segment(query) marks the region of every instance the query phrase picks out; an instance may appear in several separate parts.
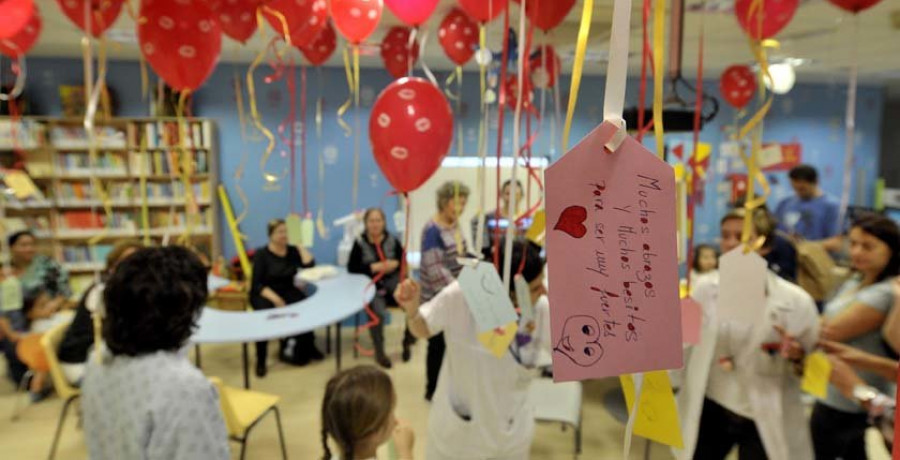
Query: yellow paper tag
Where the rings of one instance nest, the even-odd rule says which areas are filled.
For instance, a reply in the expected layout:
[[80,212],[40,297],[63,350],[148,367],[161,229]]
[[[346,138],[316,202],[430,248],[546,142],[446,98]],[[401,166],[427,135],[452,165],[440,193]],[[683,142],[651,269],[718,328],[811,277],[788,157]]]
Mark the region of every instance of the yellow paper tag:
[[[659,443],[678,448],[683,448],[683,441],[679,423],[675,400],[667,371],[652,371],[644,374],[639,404],[634,425],[634,434],[641,436]],[[631,375],[620,375],[620,379],[629,413],[631,413],[634,400],[634,383]]]
[[302,246],[306,248],[310,248],[314,245],[315,231],[315,222],[310,218],[305,218],[301,220],[300,231],[300,238]]
[[302,218],[297,214],[290,214],[285,218],[285,223],[288,235],[288,241],[290,245],[299,247],[302,246]]
[[23,300],[22,286],[18,278],[14,276],[9,276],[0,283],[0,311],[8,312],[18,310],[22,308]]
[[544,241],[546,222],[546,215],[544,210],[539,210],[534,214],[531,226],[526,233],[526,238],[529,240],[534,242],[539,245],[544,246]]
[[818,398],[825,398],[827,395],[827,390],[832,369],[832,365],[824,353],[820,352],[816,352],[809,355],[805,361],[803,378],[801,384],[801,389],[806,392]]
[[13,190],[17,199],[25,199],[34,195],[39,195],[39,191],[31,179],[26,173],[19,171],[7,171],[5,174],[4,180],[7,186]]
[[491,330],[479,334],[478,339],[495,357],[500,358],[505,354],[518,329],[517,323],[514,320],[499,330],[503,332],[498,334],[498,330]]

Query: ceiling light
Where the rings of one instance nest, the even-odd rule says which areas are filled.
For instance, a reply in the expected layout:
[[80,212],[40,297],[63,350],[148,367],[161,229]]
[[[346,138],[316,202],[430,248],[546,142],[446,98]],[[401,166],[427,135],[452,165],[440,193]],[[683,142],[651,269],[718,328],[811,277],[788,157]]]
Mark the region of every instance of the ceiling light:
[[786,62],[784,63],[773,64],[768,67],[771,81],[768,78],[764,79],[767,88],[768,88],[776,94],[787,94],[793,87],[796,80],[796,76],[793,65],[790,63]]

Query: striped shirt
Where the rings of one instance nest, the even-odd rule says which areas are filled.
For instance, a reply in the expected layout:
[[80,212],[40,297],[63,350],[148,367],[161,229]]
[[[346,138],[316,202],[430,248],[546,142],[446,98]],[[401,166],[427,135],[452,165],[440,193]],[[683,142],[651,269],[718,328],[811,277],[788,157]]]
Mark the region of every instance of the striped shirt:
[[[459,229],[458,223],[448,228],[443,228],[433,218],[425,226],[422,233],[420,279],[421,283],[421,301],[426,302],[437,295],[443,288],[453,282],[462,270],[462,266],[456,261],[460,254],[457,249],[457,236]],[[467,252],[465,240],[460,237],[463,256]]]

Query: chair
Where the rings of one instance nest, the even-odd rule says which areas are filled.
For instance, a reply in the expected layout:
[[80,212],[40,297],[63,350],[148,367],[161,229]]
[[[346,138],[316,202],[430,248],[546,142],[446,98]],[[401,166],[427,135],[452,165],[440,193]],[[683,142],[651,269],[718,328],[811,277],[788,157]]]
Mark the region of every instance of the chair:
[[274,413],[277,425],[281,450],[283,459],[287,459],[285,442],[279,412],[277,407],[280,397],[264,393],[225,386],[220,378],[213,377],[209,380],[216,386],[220,397],[220,404],[230,438],[241,444],[241,460],[245,458],[247,441],[250,432],[263,417],[270,412]]
[[568,426],[573,428],[574,432],[575,455],[580,454],[582,449],[581,429],[582,401],[582,382],[566,382],[554,383],[551,379],[539,378],[533,380],[529,389],[529,397],[534,409],[535,420],[539,422],[552,423],[561,423],[564,429]]
[[80,390],[74,387],[69,383],[64,374],[57,356],[57,350],[70,324],[64,323],[56,326],[49,330],[41,337],[40,342],[44,350],[49,366],[49,372],[56,392],[64,401],[62,412],[53,439],[49,459],[54,459],[62,429],[70,406],[74,401],[80,397]]

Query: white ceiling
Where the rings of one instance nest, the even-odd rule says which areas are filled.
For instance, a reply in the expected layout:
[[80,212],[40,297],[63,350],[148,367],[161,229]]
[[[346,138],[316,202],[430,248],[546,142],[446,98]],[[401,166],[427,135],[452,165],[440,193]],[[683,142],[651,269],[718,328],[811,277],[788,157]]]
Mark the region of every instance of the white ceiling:
[[[900,77],[900,1],[886,0],[856,17],[846,13],[824,0],[805,0],[789,25],[777,38],[781,41],[781,49],[771,54],[774,59],[789,57],[810,60],[797,69],[799,81],[844,81],[855,54],[858,60],[862,82],[880,83]],[[725,68],[736,63],[752,63],[753,59],[745,37],[730,10],[732,0],[708,0],[705,13],[700,11],[701,0],[687,0],[684,51],[684,75],[695,76],[701,21],[705,28],[705,75],[717,75]],[[37,56],[80,56],[80,32],[60,11],[55,0],[36,0],[44,20],[42,35],[30,55]],[[601,60],[607,51],[613,0],[595,0],[586,73],[603,73],[606,64]],[[565,73],[571,68],[575,40],[584,1],[578,0],[572,11],[560,26],[545,37],[539,32],[535,33],[536,41],[548,41],[562,53]],[[441,0],[437,10],[425,27],[431,31],[423,58],[432,69],[447,69],[452,65],[437,43],[435,31],[442,17],[456,4],[456,0]],[[125,10],[110,33],[114,40],[110,57],[135,59],[138,52],[134,37],[134,23]],[[231,61],[250,61],[263,47],[262,35],[258,32],[244,47],[226,38],[221,59]],[[631,56],[632,71],[637,74],[640,65],[641,1],[633,0]],[[400,22],[386,9],[378,31],[369,40],[376,45],[388,29]],[[502,16],[489,25],[489,46],[496,51],[501,47]],[[382,67],[381,57],[374,53],[361,59],[364,66]],[[512,3],[511,23],[517,28],[519,7]],[[327,65],[341,65],[338,52]],[[273,37],[273,32],[269,28],[264,32],[267,38]]]

